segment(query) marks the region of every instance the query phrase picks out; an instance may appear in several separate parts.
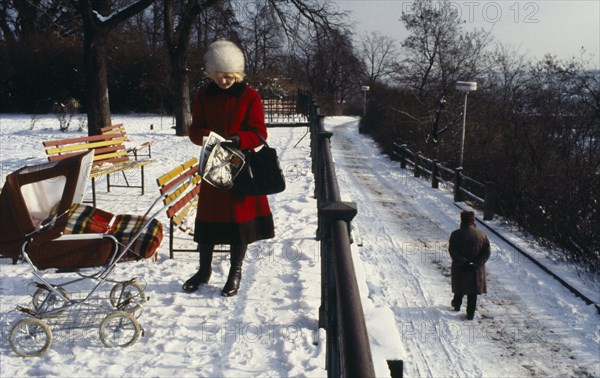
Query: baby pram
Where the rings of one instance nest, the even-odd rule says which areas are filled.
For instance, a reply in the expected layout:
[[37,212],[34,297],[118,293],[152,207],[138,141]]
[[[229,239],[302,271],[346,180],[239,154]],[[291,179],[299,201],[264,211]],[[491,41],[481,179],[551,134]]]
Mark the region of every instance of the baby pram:
[[[134,259],[153,258],[162,239],[162,226],[156,218],[158,211],[152,216],[148,215],[160,198],[156,200],[144,216],[116,215],[81,204],[93,158],[92,152],[54,162],[24,167],[8,175],[0,195],[0,257],[11,258],[15,264],[20,258],[32,267],[33,275],[39,280],[30,304],[18,307],[18,313],[24,317],[10,330],[9,341],[12,349],[21,356],[39,356],[47,351],[52,341],[52,331],[84,329],[99,321],[100,339],[105,346],[129,346],[136,342],[143,330],[136,319],[146,298],[143,286],[134,279],[123,281],[113,281],[108,278],[119,262]],[[45,273],[67,273],[75,274],[77,278],[61,283],[50,283]],[[69,292],[65,286],[86,281],[89,292]],[[101,285],[108,282],[113,288],[102,293]]]

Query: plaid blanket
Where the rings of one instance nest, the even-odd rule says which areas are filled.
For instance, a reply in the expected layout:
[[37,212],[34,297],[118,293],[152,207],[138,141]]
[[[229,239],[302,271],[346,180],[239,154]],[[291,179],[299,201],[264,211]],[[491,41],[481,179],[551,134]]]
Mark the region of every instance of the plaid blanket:
[[[101,233],[113,235],[121,245],[120,253],[135,237],[135,240],[120,261],[147,259],[153,257],[155,261],[158,257],[156,251],[162,241],[163,233],[162,225],[158,220],[153,219],[148,222],[148,218],[142,216],[132,215],[115,215],[106,211],[89,206],[78,204],[74,204],[68,215],[69,218],[64,233],[68,234]],[[139,236],[136,239],[136,235],[142,230]],[[142,229],[147,224],[147,228]]]

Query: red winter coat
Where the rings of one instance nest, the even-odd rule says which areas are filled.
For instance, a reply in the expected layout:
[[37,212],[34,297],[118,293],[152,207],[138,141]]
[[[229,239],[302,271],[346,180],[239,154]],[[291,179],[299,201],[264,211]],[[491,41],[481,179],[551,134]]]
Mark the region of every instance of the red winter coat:
[[[490,244],[486,234],[482,231],[477,229],[474,223],[462,223],[460,229],[453,231],[449,240],[449,252],[452,258],[451,273],[451,280],[452,292],[456,294],[481,294],[486,293],[487,289],[486,284],[486,275],[485,264],[490,256]],[[465,264],[473,262],[474,268],[466,267]]]
[[[209,184],[202,184],[199,196],[194,237],[195,242],[206,244],[248,244],[258,240],[274,237],[274,228],[271,210],[266,196],[250,196],[242,197],[234,195],[230,190],[216,188]],[[219,88],[214,82],[197,92],[194,102],[192,123],[189,134],[191,141],[201,147],[203,137],[213,131],[226,138],[237,134],[240,138],[240,148],[244,150],[259,147],[262,143],[256,132],[266,139],[267,133],[260,96],[256,91],[242,83],[235,84],[226,90]]]

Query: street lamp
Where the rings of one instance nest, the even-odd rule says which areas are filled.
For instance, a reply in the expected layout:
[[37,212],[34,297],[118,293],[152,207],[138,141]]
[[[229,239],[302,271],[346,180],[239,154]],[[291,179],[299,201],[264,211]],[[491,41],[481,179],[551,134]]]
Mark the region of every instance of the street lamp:
[[467,101],[468,93],[477,89],[477,82],[470,82],[458,81],[456,84],[455,89],[461,92],[465,92],[462,129],[461,142],[459,163],[459,167],[462,168],[463,163],[464,149],[465,133],[466,119]]
[[363,119],[366,115],[366,109],[367,97],[367,93],[370,89],[370,87],[368,86],[361,86],[361,90],[363,93]]

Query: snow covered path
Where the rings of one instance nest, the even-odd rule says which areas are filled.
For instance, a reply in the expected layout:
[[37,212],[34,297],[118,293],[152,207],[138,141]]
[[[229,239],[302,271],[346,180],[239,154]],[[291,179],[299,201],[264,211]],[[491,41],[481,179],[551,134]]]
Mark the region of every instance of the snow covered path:
[[358,214],[354,221],[361,259],[364,265],[369,299],[377,306],[389,306],[394,314],[396,327],[400,335],[405,374],[409,376],[598,376],[600,363],[598,344],[600,318],[592,306],[587,306],[533,264],[519,255],[498,238],[491,235],[492,256],[488,264],[488,294],[479,298],[478,311],[473,322],[466,321],[464,306],[460,314],[450,310],[451,297],[449,273],[450,259],[447,252],[447,242],[450,232],[458,227],[459,208],[455,206],[449,193],[429,188],[426,180],[410,177],[410,171],[400,169],[398,164],[381,155],[373,141],[364,137],[357,137],[356,120],[348,119],[346,123],[337,121],[328,128],[334,135],[331,140],[341,193],[358,205]]

